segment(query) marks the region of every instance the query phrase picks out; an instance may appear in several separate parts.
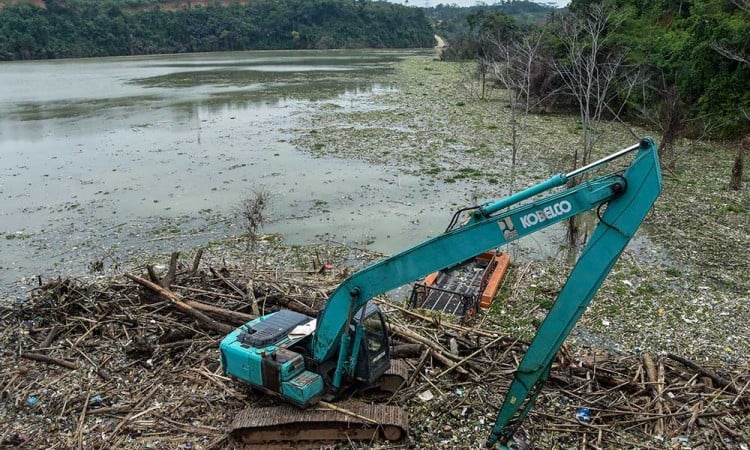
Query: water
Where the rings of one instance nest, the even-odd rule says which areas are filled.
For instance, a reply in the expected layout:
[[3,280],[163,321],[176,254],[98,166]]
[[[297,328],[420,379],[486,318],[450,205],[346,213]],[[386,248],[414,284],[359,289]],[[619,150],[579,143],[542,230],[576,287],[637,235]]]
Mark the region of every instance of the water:
[[[235,218],[238,203],[259,188],[272,194],[270,215],[274,220],[263,231],[284,233],[291,242],[304,243],[323,239],[363,245],[385,253],[398,251],[442,230],[450,215],[451,203],[465,204],[463,190],[444,191],[437,185],[427,187],[415,177],[402,174],[398,169],[335,158],[314,158],[298,150],[290,143],[303,116],[322,104],[332,103],[344,108],[374,108],[379,95],[396,95],[396,88],[385,81],[395,61],[413,52],[375,51],[328,51],[320,52],[247,52],[0,63],[0,289],[9,293],[18,279],[85,273],[89,264],[100,259],[108,265],[124,261],[139,250],[153,252],[183,250],[239,233]],[[435,205],[435,192],[440,192],[441,204]]]

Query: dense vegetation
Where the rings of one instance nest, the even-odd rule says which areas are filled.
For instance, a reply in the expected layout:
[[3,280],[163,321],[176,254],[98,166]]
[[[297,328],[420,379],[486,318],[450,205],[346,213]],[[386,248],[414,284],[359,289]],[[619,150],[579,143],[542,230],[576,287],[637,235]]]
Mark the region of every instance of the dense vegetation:
[[432,28],[421,10],[384,2],[341,0],[260,0],[223,6],[185,7],[169,11],[148,4],[135,4],[131,1],[48,0],[46,9],[26,4],[13,5],[0,10],[0,60],[55,58],[258,49],[373,48],[432,47],[434,43]]
[[[674,114],[702,125],[706,132],[720,136],[736,135],[750,130],[750,61],[747,54],[750,49],[750,9],[742,10],[740,1],[724,0],[696,0],[686,1],[664,0],[655,1],[633,0],[618,0],[617,5],[621,10],[621,25],[611,33],[612,48],[627,52],[626,57],[629,64],[642,66],[651,81],[644,100],[653,104],[665,99],[667,103],[676,102]],[[580,9],[585,10],[585,2],[580,2]]]
[[[443,24],[444,28],[457,29],[462,32],[449,41],[453,47],[443,56],[448,59],[478,58],[484,71],[506,63],[507,59],[522,52],[520,47],[508,48],[507,43],[528,44],[529,37],[540,36],[531,67],[529,96],[536,98],[531,103],[555,104],[559,107],[577,108],[563,74],[583,69],[592,70],[601,82],[611,83],[604,115],[643,121],[662,130],[664,141],[668,144],[680,135],[734,137],[748,133],[750,127],[750,0],[573,0],[568,11],[553,10],[543,24],[521,22],[503,12],[487,9],[475,11],[464,18],[465,27]],[[605,81],[601,77],[609,71],[618,71]],[[577,55],[570,53],[573,42]]]
[[[378,1],[360,0],[262,0],[234,1],[202,0],[188,8],[188,2],[156,0],[48,0],[44,9],[22,2],[0,9],[0,60],[262,49],[369,48],[429,47],[434,45],[433,32],[442,36],[451,44],[443,56],[447,59],[479,59],[483,78],[509,55],[520,53],[505,46],[539,35],[531,69],[528,97],[535,97],[530,103],[545,111],[577,108],[562,72],[575,62],[567,39],[574,39],[581,57],[597,44],[596,52],[588,55],[598,66],[593,71],[619,71],[606,81],[608,91],[604,110],[596,113],[633,121],[638,120],[662,130],[661,140],[666,148],[680,135],[736,137],[750,130],[750,0],[573,0],[569,8],[561,10],[528,1],[508,1],[467,8],[443,5],[422,9]],[[587,27],[598,10],[602,27],[593,37]]]
[[460,7],[453,5],[442,4],[429,8],[425,8],[425,14],[433,23],[437,34],[452,43],[456,43],[462,38],[471,34],[471,27],[468,18],[479,13],[502,13],[512,17],[518,24],[543,24],[555,8],[526,0],[514,1],[499,2],[493,5],[489,5],[466,7]]

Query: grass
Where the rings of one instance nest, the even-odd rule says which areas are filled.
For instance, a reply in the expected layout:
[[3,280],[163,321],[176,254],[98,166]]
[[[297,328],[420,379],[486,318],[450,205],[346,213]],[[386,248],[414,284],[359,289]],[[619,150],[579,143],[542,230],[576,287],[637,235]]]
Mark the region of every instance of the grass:
[[[5,239],[8,240],[22,240],[31,238],[34,235],[22,232],[17,232],[15,233],[10,233],[4,234]],[[3,234],[0,234],[1,237]]]

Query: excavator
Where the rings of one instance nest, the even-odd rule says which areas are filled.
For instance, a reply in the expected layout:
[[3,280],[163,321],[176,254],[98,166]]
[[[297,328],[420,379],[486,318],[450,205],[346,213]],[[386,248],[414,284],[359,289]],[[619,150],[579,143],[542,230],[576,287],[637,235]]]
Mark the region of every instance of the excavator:
[[[290,418],[284,423],[259,409],[245,414],[233,427],[249,435],[275,438],[308,432],[309,437],[326,436],[324,420],[311,419],[303,411],[321,401],[338,400],[348,392],[374,385],[390,369],[389,339],[384,315],[371,299],[440,269],[446,268],[587,211],[596,211],[598,223],[546,317],[540,325],[517,369],[487,441],[487,447],[507,448],[547,380],[554,357],[655,202],[662,189],[662,179],[656,144],[649,136],[638,143],[585,166],[555,176],[501,200],[459,210],[445,232],[358,271],[345,280],[333,292],[316,318],[285,309],[262,316],[240,327],[224,338],[220,345],[221,361],[225,374],[247,383],[254,389],[270,394],[296,406],[288,409]],[[387,431],[385,438],[401,437],[406,428],[405,418],[392,412],[382,413],[376,408],[366,412],[371,421]],[[289,428],[294,421],[307,423],[294,432]],[[617,160],[624,161],[630,158],[630,164],[612,165]],[[469,218],[459,224],[458,217],[462,213]]]

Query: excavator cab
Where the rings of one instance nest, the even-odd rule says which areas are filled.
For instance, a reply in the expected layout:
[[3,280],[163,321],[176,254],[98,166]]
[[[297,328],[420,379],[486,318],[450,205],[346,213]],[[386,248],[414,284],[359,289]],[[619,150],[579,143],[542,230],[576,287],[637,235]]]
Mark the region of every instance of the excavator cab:
[[369,386],[375,383],[381,375],[385,373],[390,367],[390,350],[385,318],[376,304],[368,303],[354,315],[354,323],[355,329],[361,329],[362,334],[354,377]]

